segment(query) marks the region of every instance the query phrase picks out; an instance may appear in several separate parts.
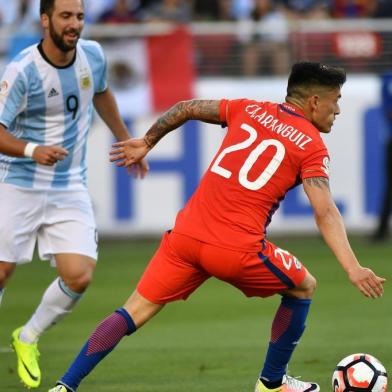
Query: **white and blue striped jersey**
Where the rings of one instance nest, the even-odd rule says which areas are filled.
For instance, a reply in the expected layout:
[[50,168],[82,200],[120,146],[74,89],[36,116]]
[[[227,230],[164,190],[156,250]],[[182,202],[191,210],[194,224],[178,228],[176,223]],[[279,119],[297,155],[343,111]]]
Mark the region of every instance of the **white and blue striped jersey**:
[[42,190],[59,189],[77,190],[86,188],[86,154],[87,138],[92,119],[94,94],[105,91],[107,87],[106,76],[106,60],[101,47],[97,42],[80,39],[78,43],[74,61],[66,67],[55,67],[46,57],[42,50],[41,44],[31,46],[25,49],[8,64],[0,82],[0,121],[15,137],[42,145],[57,145],[66,148],[70,154],[63,160],[52,166],[41,165],[29,158],[17,158],[0,154],[0,181],[22,187]]

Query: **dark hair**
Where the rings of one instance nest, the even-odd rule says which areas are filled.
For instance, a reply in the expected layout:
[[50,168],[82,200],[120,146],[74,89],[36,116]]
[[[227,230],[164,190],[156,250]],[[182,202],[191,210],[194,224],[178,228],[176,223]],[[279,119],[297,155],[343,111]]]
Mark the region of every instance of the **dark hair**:
[[51,15],[53,11],[55,0],[41,0],[40,3],[40,15],[44,14]]
[[55,1],[57,0],[40,0],[40,15],[45,14],[46,14],[49,16],[51,16],[55,5]]
[[331,88],[341,87],[346,82],[346,74],[343,68],[335,67],[313,62],[300,62],[293,65],[291,71],[288,81],[287,90],[287,96],[293,96],[298,95],[302,97],[312,94],[309,90],[314,87]]

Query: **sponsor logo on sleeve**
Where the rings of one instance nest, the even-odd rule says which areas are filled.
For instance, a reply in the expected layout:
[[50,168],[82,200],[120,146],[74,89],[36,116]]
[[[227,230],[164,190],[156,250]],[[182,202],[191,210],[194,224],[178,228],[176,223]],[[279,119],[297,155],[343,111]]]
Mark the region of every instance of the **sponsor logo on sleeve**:
[[8,94],[9,89],[9,85],[7,81],[4,80],[0,82],[0,102],[3,103],[5,102],[5,99]]
[[321,170],[323,170],[329,177],[330,167],[330,161],[328,157],[325,157],[323,160],[323,166],[321,166]]
[[9,85],[7,81],[4,80],[0,82],[0,95],[6,95],[8,91]]

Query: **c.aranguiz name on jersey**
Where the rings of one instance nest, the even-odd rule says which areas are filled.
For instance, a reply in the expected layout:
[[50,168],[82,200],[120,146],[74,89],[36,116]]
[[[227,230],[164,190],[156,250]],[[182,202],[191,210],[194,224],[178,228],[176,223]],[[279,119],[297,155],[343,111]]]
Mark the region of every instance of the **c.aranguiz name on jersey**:
[[310,136],[306,135],[293,126],[283,123],[265,110],[260,106],[256,104],[251,104],[246,106],[245,111],[250,117],[260,123],[264,127],[271,130],[275,133],[280,135],[281,137],[286,138],[293,143],[302,150],[305,150],[305,146],[313,140]]

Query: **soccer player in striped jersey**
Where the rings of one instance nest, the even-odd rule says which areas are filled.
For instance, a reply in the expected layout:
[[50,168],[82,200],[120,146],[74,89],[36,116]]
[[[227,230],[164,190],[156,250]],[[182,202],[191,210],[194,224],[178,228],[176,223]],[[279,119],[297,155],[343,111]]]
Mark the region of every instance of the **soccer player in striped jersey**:
[[317,281],[294,255],[270,242],[266,236],[266,229],[280,202],[291,188],[302,183],[306,194],[313,208],[317,224],[323,236],[352,283],[366,297],[377,298],[382,295],[384,279],[360,265],[349,244],[342,218],[332,198],[329,187],[329,155],[320,133],[329,133],[336,117],[341,112],[338,103],[346,76],[343,69],[305,62],[293,66],[288,82],[286,101],[282,103],[244,99],[232,100],[192,100],[178,103],[156,121],[142,139],[133,139],[115,144],[111,159],[119,166],[128,166],[137,163],[168,133],[191,119],[228,126],[227,134],[195,192],[184,208],[178,213],[173,230],[164,234],[161,244],[147,267],[136,288],[124,305],[99,324],[69,368],[50,392],[76,391],[80,383],[105,356],[112,351],[121,338],[133,333],[147,322],[169,302],[188,298],[207,278],[216,277],[239,289],[247,296],[266,297],[277,294],[282,297],[272,324],[270,340],[265,361],[255,387],[255,392],[319,392],[318,383],[301,381],[286,374],[288,363],[305,329],[305,324]]
[[[79,39],[84,25],[83,0],[41,0],[40,11],[44,37],[40,43],[26,48],[8,64],[0,82],[0,299],[4,292],[4,287],[18,263],[31,262],[36,241],[40,258],[50,260],[57,268],[58,276],[46,290],[38,307],[25,325],[15,330],[12,335],[12,344],[17,356],[19,376],[26,386],[34,388],[40,386],[41,376],[38,361],[37,341],[41,334],[68,314],[78,302],[91,281],[97,258],[97,243],[96,228],[91,201],[86,187],[86,153],[87,139],[94,107],[118,141],[129,139],[128,131],[120,116],[115,100],[106,82],[106,59],[98,42]],[[133,174],[144,177],[148,170],[146,162],[142,160]]]

